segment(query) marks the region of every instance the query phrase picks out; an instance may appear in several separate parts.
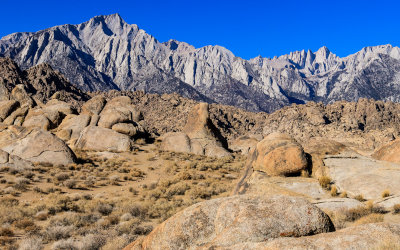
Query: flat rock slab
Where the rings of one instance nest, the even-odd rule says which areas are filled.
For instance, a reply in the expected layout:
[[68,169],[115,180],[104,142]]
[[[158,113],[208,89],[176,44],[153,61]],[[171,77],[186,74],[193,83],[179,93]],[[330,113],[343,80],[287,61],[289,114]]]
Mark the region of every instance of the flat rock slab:
[[309,200],[317,200],[331,197],[329,193],[322,189],[317,180],[312,178],[294,177],[270,177],[264,173],[259,171],[254,171],[245,181],[244,188],[237,193],[242,194],[252,194],[257,195],[261,194],[266,195],[281,194],[293,196],[299,196],[305,198]]
[[323,160],[329,175],[340,192],[346,191],[348,195],[352,196],[361,195],[366,199],[380,199],[384,191],[388,190],[393,194],[400,194],[400,165],[398,164],[382,161],[375,160],[371,158],[352,152],[345,152],[334,156],[326,156]]
[[375,204],[379,205],[388,210],[390,210],[392,209],[394,205],[400,204],[400,195],[391,195],[391,196],[384,198],[375,202]]
[[274,177],[270,179],[271,183],[273,183],[279,186],[284,188],[301,194],[311,198],[314,199],[322,199],[328,196],[327,192],[323,190],[319,183],[316,179],[308,178],[295,177],[285,178],[278,178]]
[[341,210],[346,210],[356,208],[361,206],[365,206],[363,203],[357,200],[348,198],[333,198],[331,199],[327,199],[319,200],[312,203],[322,210],[326,212],[330,211],[333,212],[337,212]]

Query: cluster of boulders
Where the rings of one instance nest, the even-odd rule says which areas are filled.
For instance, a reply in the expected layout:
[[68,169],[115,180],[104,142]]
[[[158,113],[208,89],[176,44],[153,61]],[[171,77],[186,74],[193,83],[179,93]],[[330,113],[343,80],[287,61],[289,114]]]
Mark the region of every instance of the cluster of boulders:
[[119,152],[132,150],[134,139],[148,137],[147,133],[141,124],[143,117],[141,113],[133,104],[131,98],[126,96],[120,96],[107,100],[103,95],[97,95],[89,100],[89,96],[73,86],[59,73],[46,64],[39,65],[22,72],[14,62],[7,58],[0,58],[0,149],[3,155],[1,161],[3,165],[28,165],[32,163],[49,163],[55,165],[66,165],[77,161],[72,149]]
[[47,162],[55,164],[68,164],[74,162],[74,154],[69,148],[85,150],[122,152],[131,150],[135,139],[147,136],[146,132],[140,124],[142,117],[140,113],[132,104],[130,98],[125,96],[117,97],[107,102],[103,96],[96,96],[83,105],[80,114],[68,103],[55,99],[50,100],[45,104],[37,105],[22,103],[16,100],[0,101],[0,113],[1,125],[0,148],[12,155],[21,157],[32,162]]
[[140,124],[142,118],[141,114],[135,107],[129,97],[125,96],[116,97],[108,101],[102,96],[96,96],[83,105],[80,115],[70,115],[65,118],[58,128],[56,134],[62,139],[67,141],[77,149],[100,151],[113,151],[120,152],[132,150],[132,139],[134,139],[146,136],[146,132]]

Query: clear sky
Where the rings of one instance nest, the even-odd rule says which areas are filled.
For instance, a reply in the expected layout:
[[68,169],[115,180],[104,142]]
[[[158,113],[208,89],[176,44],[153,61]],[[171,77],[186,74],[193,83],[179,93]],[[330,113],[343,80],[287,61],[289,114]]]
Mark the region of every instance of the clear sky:
[[253,0],[231,1],[206,0],[200,1],[168,1],[144,0],[140,1],[102,0],[91,1],[77,0],[62,1],[58,0],[49,1],[45,0],[34,1],[0,0],[0,37],[14,32],[29,31],[36,31],[53,26],[67,23],[76,24],[89,20],[92,16],[119,13],[127,23],[134,23],[162,42],[171,39],[188,42],[196,47],[208,45],[220,45],[226,47],[236,55],[246,59],[258,56],[269,57],[277,56],[297,50],[308,49],[315,51],[322,46],[326,46],[334,53],[340,56],[346,56],[359,50],[363,47],[390,43],[395,46],[400,45],[400,1],[343,0],[313,1],[315,0],[257,1]]

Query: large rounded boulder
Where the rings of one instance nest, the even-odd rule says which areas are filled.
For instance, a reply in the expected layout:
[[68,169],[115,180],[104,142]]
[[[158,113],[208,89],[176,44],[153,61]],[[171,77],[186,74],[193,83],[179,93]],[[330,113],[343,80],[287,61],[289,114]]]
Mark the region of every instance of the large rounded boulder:
[[74,162],[76,158],[74,154],[68,146],[60,139],[51,133],[37,128],[22,128],[11,126],[0,132],[0,148],[8,153],[19,157],[25,160],[35,163],[49,163],[55,165],[67,165]]
[[120,123],[126,123],[139,122],[141,118],[141,114],[132,103],[131,97],[125,96],[120,96],[112,99],[113,100],[108,101],[104,108],[100,114],[100,118],[98,122],[98,127],[108,128],[112,128],[113,125]]
[[255,156],[252,165],[253,169],[264,172],[271,176],[286,176],[300,173],[303,170],[307,168],[308,163],[306,155],[301,145],[295,140],[288,135],[277,133],[273,133],[264,138],[263,140],[258,143],[254,152]]
[[75,144],[75,148],[83,150],[98,151],[106,151],[119,152],[130,151],[132,148],[132,142],[129,136],[122,134],[110,129],[99,127],[93,126],[89,126],[83,129],[79,137]]
[[227,247],[244,242],[263,242],[272,239],[283,237],[297,237],[333,231],[334,227],[328,216],[315,206],[303,199],[285,196],[273,196],[268,198],[260,196],[240,195],[210,200],[196,204],[176,214],[158,226],[147,236],[134,242],[124,249],[197,249],[201,247],[208,249],[213,249],[221,247]]

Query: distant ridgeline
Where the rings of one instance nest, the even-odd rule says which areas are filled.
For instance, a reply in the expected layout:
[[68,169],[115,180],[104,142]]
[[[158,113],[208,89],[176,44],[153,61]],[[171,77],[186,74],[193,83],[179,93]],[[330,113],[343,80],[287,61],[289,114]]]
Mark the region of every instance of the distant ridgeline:
[[329,103],[338,100],[355,101],[363,97],[378,100],[388,100],[398,102],[400,97],[400,48],[389,45],[367,47],[356,53],[344,58],[340,58],[332,53],[324,46],[316,52],[308,51],[298,51],[272,59],[259,57],[247,60],[237,57],[230,51],[220,46],[208,46],[197,49],[186,43],[173,40],[162,43],[136,26],[128,24],[117,14],[105,16],[97,16],[82,24],[57,26],[33,33],[15,33],[2,38],[0,42],[0,54],[13,59],[23,70],[45,62],[66,76],[68,80],[81,89],[87,91],[110,90],[142,90],[152,93],[170,93],[175,92],[185,97],[201,101],[214,102],[240,107],[252,111],[263,111],[270,112],[292,103],[304,103],[310,101]]

